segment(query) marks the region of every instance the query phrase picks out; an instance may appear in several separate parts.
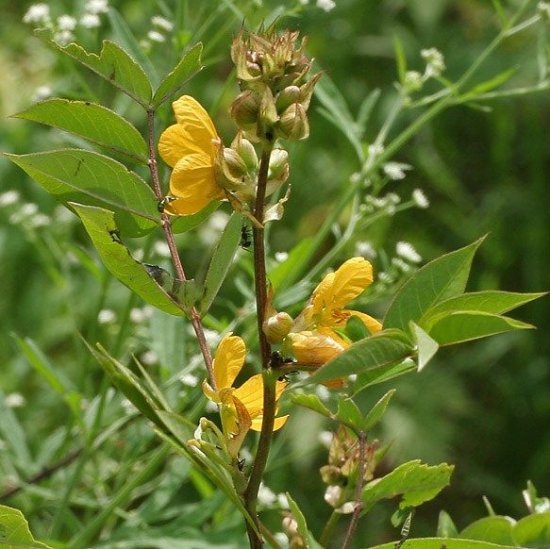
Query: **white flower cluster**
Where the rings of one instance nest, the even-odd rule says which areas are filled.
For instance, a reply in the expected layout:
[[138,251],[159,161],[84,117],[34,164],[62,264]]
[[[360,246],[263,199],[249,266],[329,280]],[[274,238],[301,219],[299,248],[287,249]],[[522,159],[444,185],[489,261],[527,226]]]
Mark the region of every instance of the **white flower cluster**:
[[[330,11],[336,7],[336,3],[332,0],[316,0],[316,7],[325,11],[325,12],[329,12]],[[307,5],[309,4],[309,0],[299,0],[300,5]]]
[[65,45],[75,39],[74,33],[79,24],[82,28],[91,29],[96,28],[101,25],[100,15],[108,12],[109,8],[108,0],[86,0],[82,16],[78,19],[72,15],[64,14],[57,17],[54,22],[52,18],[49,5],[45,3],[40,3],[31,5],[23,17],[23,23],[32,24],[35,28],[40,27],[51,29],[53,32],[53,38],[59,45]]
[[172,22],[165,18],[157,15],[151,18],[152,29],[148,31],[147,36],[147,40],[143,42],[146,47],[151,47],[151,42],[162,43],[166,41],[166,35],[173,31],[174,26]]
[[392,216],[396,213],[396,207],[401,201],[400,197],[395,193],[389,193],[382,197],[377,197],[370,195],[365,198],[365,203],[361,205],[360,209],[362,213],[369,214],[383,212],[387,215]]
[[14,190],[10,190],[0,194],[0,208],[10,208],[11,213],[8,218],[10,223],[14,225],[22,224],[26,227],[32,229],[43,227],[51,224],[51,218],[47,215],[40,212],[37,205],[33,203],[24,203],[20,204],[20,196],[18,192]]
[[423,86],[425,82],[431,78],[437,78],[443,73],[446,67],[443,54],[437,48],[427,48],[420,51],[422,58],[426,61],[426,66],[423,74],[417,71],[412,70],[405,73],[404,80],[402,83],[405,92],[409,94],[420,90]]

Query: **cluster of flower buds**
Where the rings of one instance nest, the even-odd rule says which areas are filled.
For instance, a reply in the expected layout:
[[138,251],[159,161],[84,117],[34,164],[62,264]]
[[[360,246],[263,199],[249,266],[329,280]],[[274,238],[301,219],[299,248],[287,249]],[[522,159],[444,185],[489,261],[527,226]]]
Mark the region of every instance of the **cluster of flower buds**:
[[[352,512],[354,506],[350,503],[357,480],[360,455],[359,445],[357,441],[357,436],[344,427],[340,427],[334,435],[330,446],[328,464],[321,467],[320,471],[323,482],[328,485],[325,494],[325,501],[334,508],[343,513]],[[367,445],[365,459],[366,466],[363,480],[368,481],[372,480],[375,467],[380,458],[377,454],[377,441]]]
[[[219,186],[223,188],[237,210],[241,210],[240,204],[249,202],[255,198],[256,188],[259,166],[259,160],[254,147],[250,140],[246,139],[241,130],[236,136],[230,147],[219,147],[217,158],[215,163],[216,177]],[[284,150],[277,148],[272,151],[270,158],[266,189],[266,195],[268,196],[277,190],[288,179],[289,171],[288,153]]]
[[249,139],[255,142],[265,140],[272,142],[278,138],[297,140],[308,138],[309,126],[307,113],[315,84],[319,80],[321,73],[314,74],[308,81],[306,78],[312,63],[303,53],[305,41],[298,42],[299,32],[287,31],[279,35],[273,29],[260,34],[240,32],[233,41],[231,55],[236,68],[237,77],[242,91],[231,105],[231,115]]

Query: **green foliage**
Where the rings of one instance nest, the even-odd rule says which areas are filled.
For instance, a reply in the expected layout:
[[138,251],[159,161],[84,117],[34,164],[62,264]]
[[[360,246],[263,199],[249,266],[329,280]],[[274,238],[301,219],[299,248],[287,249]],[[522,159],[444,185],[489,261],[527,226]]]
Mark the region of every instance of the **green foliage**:
[[21,549],[25,548],[32,549],[51,549],[46,544],[36,541],[33,537],[29,529],[28,523],[22,513],[18,510],[0,504],[0,546],[6,549]]

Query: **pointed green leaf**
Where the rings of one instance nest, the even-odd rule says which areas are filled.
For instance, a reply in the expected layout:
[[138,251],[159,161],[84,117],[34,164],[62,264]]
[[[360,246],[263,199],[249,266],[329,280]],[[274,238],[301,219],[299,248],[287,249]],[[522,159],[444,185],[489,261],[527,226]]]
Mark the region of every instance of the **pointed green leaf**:
[[50,546],[35,540],[30,531],[28,523],[23,514],[20,510],[2,505],[0,505],[0,547],[7,549],[51,549]]
[[429,335],[441,345],[450,345],[481,338],[519,329],[533,329],[532,325],[507,317],[487,313],[463,311],[454,312],[438,321],[432,328]]
[[362,320],[361,320],[356,316],[351,316],[348,320],[345,327],[345,333],[352,342],[360,341],[360,340],[370,336],[370,333]]
[[413,322],[411,322],[411,331],[417,346],[417,353],[418,371],[420,372],[435,355],[439,347],[438,343],[427,333],[419,326]]
[[400,362],[413,353],[413,348],[410,342],[400,330],[384,330],[375,335],[354,343],[339,355],[314,372],[304,383],[319,383],[348,376],[354,374],[360,374],[366,371],[387,366],[396,362]]
[[357,124],[364,134],[366,129],[373,109],[379,98],[381,93],[379,89],[376,89],[367,95],[361,104],[358,112],[357,119]]
[[195,228],[208,218],[213,212],[217,210],[221,203],[218,201],[214,201],[197,213],[189,216],[175,216],[171,223],[172,229],[175,234],[177,234],[189,231]]
[[151,84],[143,68],[123,49],[115,43],[107,40],[103,41],[102,48],[100,54],[89,53],[79,45],[73,42],[65,46],[60,45],[51,39],[51,34],[49,30],[40,29],[34,32],[55,49],[67,55],[90,69],[111,83],[145,107],[149,105],[152,94]]
[[300,534],[304,549],[322,549],[321,545],[314,539],[308,528],[306,520],[304,515],[297,503],[292,498],[287,491],[286,495],[292,515],[296,521],[299,535]]
[[139,63],[139,65],[147,76],[149,81],[154,85],[158,84],[158,75],[155,66],[146,54],[132,30],[126,21],[117,10],[111,5],[107,13],[108,18],[116,39],[128,54]]
[[384,414],[391,399],[397,390],[393,389],[389,391],[379,399],[369,412],[364,420],[362,429],[365,431],[369,431],[380,421]]
[[475,99],[476,96],[490,91],[500,86],[510,79],[517,71],[517,67],[513,67],[504,71],[503,71],[492,78],[485,81],[477,85],[467,92],[465,92],[463,99]]
[[512,532],[515,521],[509,517],[501,516],[489,516],[478,520],[470,524],[459,533],[458,537],[462,539],[486,541],[488,542],[506,545],[514,545],[514,541]]
[[398,496],[402,496],[398,508],[416,507],[434,498],[449,482],[454,467],[444,463],[436,466],[430,466],[423,464],[418,460],[414,460],[401,465],[385,476],[374,480],[366,484],[362,494],[363,508],[362,513],[364,514],[370,510],[376,502],[382,499],[392,498]]
[[338,402],[338,409],[335,415],[335,419],[336,419],[343,424],[349,427],[357,434],[363,429],[364,418],[359,408],[353,400],[345,395],[340,395]]
[[156,108],[160,105],[172,95],[178,93],[185,84],[196,74],[202,69],[201,58],[203,44],[199,42],[185,53],[174,69],[165,77],[154,94],[152,101],[152,105]]
[[357,378],[352,387],[352,394],[353,396],[370,386],[385,382],[400,376],[417,370],[417,365],[412,358],[408,358],[396,364],[392,363],[382,367],[367,371],[357,376]]
[[458,533],[456,526],[450,515],[445,511],[441,510],[438,517],[437,536],[440,537],[455,538]]
[[114,384],[135,407],[146,417],[162,430],[167,430],[157,412],[162,409],[161,404],[147,391],[145,387],[132,371],[118,361],[113,357],[98,343],[97,349],[87,346]]
[[526,516],[518,521],[513,530],[513,537],[515,542],[521,547],[544,549],[550,548],[550,512],[544,512]]
[[[464,540],[442,537],[436,538],[426,538],[408,539],[402,546],[403,549],[487,549],[517,549],[517,546],[504,545],[491,543],[482,541]],[[389,543],[369,548],[370,549],[395,549],[400,543],[395,541]]]
[[317,395],[313,394],[296,394],[292,396],[292,402],[299,405],[312,410],[328,418],[334,419],[334,415],[331,410],[326,407]]
[[147,144],[136,128],[125,119],[113,111],[98,104],[86,101],[73,101],[57,98],[52,98],[35,104],[26,110],[13,116],[41,123],[73,133],[120,154],[126,155],[133,160],[147,165],[148,155]]
[[78,149],[64,149],[55,151],[22,155],[5,155],[12,161],[18,165],[47,191],[65,203],[74,202],[107,207],[115,212],[117,225],[123,234],[134,237],[141,236],[158,226],[160,218],[154,194],[144,180],[117,161],[94,152]]
[[473,257],[483,239],[479,239],[470,245],[435,259],[420,269],[408,279],[398,291],[386,314],[383,324],[385,328],[398,328],[405,331],[409,329],[409,321],[418,322],[427,310],[442,301],[463,293],[467,282]]
[[468,293],[440,302],[426,311],[419,323],[424,329],[429,331],[432,326],[439,320],[450,313],[461,311],[466,311],[483,312],[495,314],[501,314],[507,312],[545,295],[545,292],[537,293],[522,293],[499,291],[481,291],[477,292]]
[[407,64],[406,59],[401,41],[399,39],[396,34],[394,37],[394,49],[397,68],[398,75],[398,79],[401,84],[404,84],[407,70]]
[[107,269],[117,278],[145,301],[150,304],[167,313],[178,316],[184,316],[184,311],[153,277],[145,266],[132,258],[128,250],[122,243],[117,226],[115,222],[113,212],[101,208],[72,203],[71,205],[83,222],[84,226]]
[[227,224],[215,249],[209,265],[204,284],[203,294],[199,308],[202,316],[206,313],[210,307],[220,288],[229,270],[240,241],[242,222],[242,216],[237,213],[233,213]]

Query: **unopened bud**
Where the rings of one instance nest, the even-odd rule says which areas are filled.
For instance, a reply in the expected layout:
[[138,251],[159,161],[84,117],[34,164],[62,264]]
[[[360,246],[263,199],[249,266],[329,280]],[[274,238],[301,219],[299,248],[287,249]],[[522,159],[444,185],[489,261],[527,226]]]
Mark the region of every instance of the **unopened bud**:
[[286,150],[277,148],[273,150],[270,159],[269,166],[268,179],[278,179],[287,171],[288,167],[288,153]]
[[277,343],[282,341],[289,333],[293,323],[293,319],[285,312],[279,312],[274,315],[269,317],[264,321],[262,329],[270,344]]
[[298,86],[288,86],[277,95],[276,102],[276,107],[278,112],[282,112],[286,110],[290,105],[299,101],[301,96],[300,89]]
[[273,127],[278,122],[279,118],[275,105],[275,101],[272,93],[270,89],[266,87],[262,96],[259,112],[257,136],[262,139],[265,139],[272,142],[274,139]]
[[298,525],[296,519],[290,515],[286,515],[282,521],[282,525],[283,529],[288,536],[291,537],[297,536],[299,532],[298,529]]
[[325,490],[324,498],[327,503],[334,508],[338,508],[343,502],[343,491],[341,486],[336,485],[332,485],[327,487],[326,492]]
[[244,138],[240,131],[235,138],[232,144],[231,148],[235,150],[245,164],[248,171],[256,171],[258,168],[258,158],[254,147],[250,141]]
[[309,135],[309,125],[306,112],[302,105],[299,103],[294,103],[283,112],[278,127],[282,137],[292,140],[299,140],[307,138]]
[[243,129],[248,130],[254,127],[257,121],[260,108],[260,99],[256,92],[250,90],[246,90],[237,96],[237,98],[232,103],[230,112],[231,116],[239,127]]

